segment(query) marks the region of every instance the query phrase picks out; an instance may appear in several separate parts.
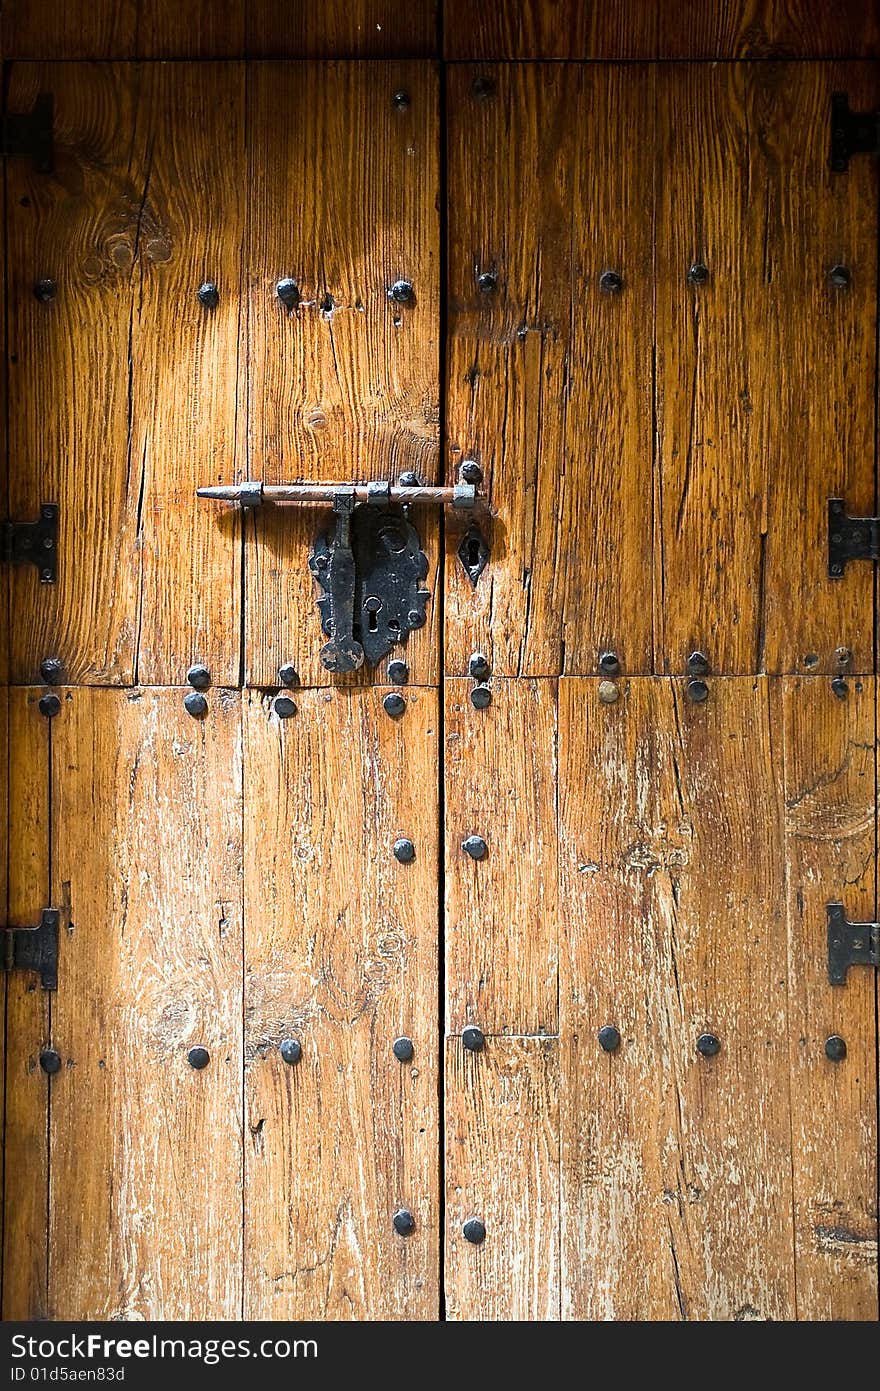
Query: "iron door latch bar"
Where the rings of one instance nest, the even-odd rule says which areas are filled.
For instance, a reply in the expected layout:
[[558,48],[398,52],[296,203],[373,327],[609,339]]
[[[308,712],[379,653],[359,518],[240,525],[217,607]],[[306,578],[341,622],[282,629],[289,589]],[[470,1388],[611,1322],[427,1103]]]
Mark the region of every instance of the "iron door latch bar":
[[880,148],[880,112],[854,112],[850,109],[848,95],[844,93],[836,93],[832,95],[831,116],[830,166],[833,172],[844,172],[848,170],[850,156],[859,153],[877,153]]
[[16,969],[39,973],[42,989],[49,991],[57,990],[58,968],[58,946],[60,910],[47,908],[41,911],[40,923],[31,928],[7,927],[0,929],[6,934],[4,967],[8,971]]
[[58,556],[58,526],[59,508],[57,504],[43,504],[40,509],[40,516],[35,522],[22,522],[6,521],[0,527],[0,559],[9,564],[31,563],[38,567],[40,583],[48,584],[57,582]]
[[52,95],[43,93],[36,97],[31,113],[5,115],[2,119],[2,138],[0,148],[3,156],[30,156],[37,173],[52,173],[54,165],[53,131],[54,117],[54,100]]
[[880,966],[880,924],[873,922],[851,922],[847,919],[843,903],[833,902],[826,905],[828,949],[828,965],[829,979],[832,984],[845,984],[849,966],[856,965]]
[[846,513],[844,500],[832,497],[828,502],[828,573],[831,578],[839,578],[843,575],[847,561],[859,559],[876,560],[880,557],[880,517],[849,517]]

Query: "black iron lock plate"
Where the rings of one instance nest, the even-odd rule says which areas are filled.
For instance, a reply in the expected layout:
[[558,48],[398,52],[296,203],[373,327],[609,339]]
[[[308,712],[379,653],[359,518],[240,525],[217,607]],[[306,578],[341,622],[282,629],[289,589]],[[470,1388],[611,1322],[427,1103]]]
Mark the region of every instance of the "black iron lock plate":
[[33,522],[4,522],[0,534],[2,542],[2,561],[13,564],[31,563],[38,568],[40,583],[56,583],[58,564],[58,523],[59,509],[56,504],[42,504],[39,519]]
[[0,150],[3,156],[29,156],[38,173],[52,173],[54,164],[53,136],[54,102],[52,94],[40,94],[35,100],[31,113],[5,115],[2,119],[2,135],[0,139]]
[[880,115],[875,112],[853,112],[850,108],[848,96],[844,93],[835,93],[832,98],[831,117],[830,167],[835,172],[847,172],[851,155],[859,153],[876,153],[880,147]]
[[838,902],[826,904],[828,949],[828,965],[829,979],[832,984],[845,984],[849,967],[855,965],[880,966],[880,924],[873,922],[851,922],[847,919],[843,903]]
[[880,558],[880,518],[868,517],[854,518],[847,516],[843,499],[831,498],[828,502],[828,573],[831,578],[839,578],[843,575],[848,561],[859,559],[875,560]]
[[60,913],[58,909],[42,909],[40,923],[32,928],[11,927],[2,929],[6,934],[4,966],[6,970],[17,969],[39,973],[42,989],[52,991],[57,990],[58,968],[58,944]]
[[366,661],[374,665],[411,632],[425,624],[429,591],[423,587],[429,567],[416,530],[401,508],[386,505],[383,485],[376,486],[374,499],[356,506],[354,488],[341,488],[334,497],[334,530],[317,537],[308,564],[322,591],[318,601],[323,631],[329,640],[321,651],[322,664],[331,672],[342,673],[356,670]]

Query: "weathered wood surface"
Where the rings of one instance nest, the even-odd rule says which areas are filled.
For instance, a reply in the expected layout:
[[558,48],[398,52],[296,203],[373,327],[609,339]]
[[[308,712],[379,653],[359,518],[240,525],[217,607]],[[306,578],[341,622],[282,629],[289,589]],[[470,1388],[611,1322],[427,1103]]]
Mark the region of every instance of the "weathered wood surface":
[[[49,1315],[56,1319],[240,1318],[242,1303],[242,792],[240,696],[235,692],[212,691],[209,714],[199,722],[184,712],[181,689],[120,691],[80,688],[63,691],[63,708],[52,724],[52,895],[65,906],[69,922],[61,946],[58,992],[52,1007],[52,1037],[64,1065],[51,1084]],[[188,1065],[191,1047],[205,1046],[211,1059],[202,1071]]]
[[[192,659],[206,660],[217,683],[239,681],[241,536],[235,514],[219,518],[193,495],[200,482],[236,481],[243,160],[243,70],[233,65],[15,65],[7,109],[29,109],[38,91],[53,91],[56,111],[56,174],[37,174],[27,160],[9,161],[8,184],[11,511],[26,518],[45,500],[60,504],[59,583],[41,587],[33,566],[13,574],[12,680],[37,680],[41,658],[60,657],[68,680],[94,683],[181,682]],[[195,293],[203,279],[216,280],[222,297],[215,311],[200,306]],[[58,289],[50,303],[37,300],[33,284],[48,276]]]
[[[401,472],[412,469],[426,483],[437,480],[439,427],[439,265],[438,82],[428,64],[254,65],[249,69],[249,197],[247,271],[249,474],[266,482],[397,480]],[[246,529],[246,668],[251,684],[273,685],[281,663],[292,663],[305,686],[331,683],[318,658],[323,644],[307,557],[316,534],[330,523],[328,508],[279,507],[256,514]],[[426,627],[410,636],[405,650],[413,681],[436,681],[440,604],[430,602]],[[437,589],[437,518],[429,507],[418,509],[417,526],[430,562],[429,589]],[[276,281],[292,276],[302,296],[298,307],[287,310],[275,294]],[[397,305],[388,298],[389,287],[402,280],[413,284],[414,303]],[[406,93],[405,104],[395,105],[395,93]],[[363,669],[354,680],[370,681]]]
[[[15,971],[5,978],[5,1117],[3,1219],[3,1319],[28,1320],[47,1317],[47,1240],[48,1163],[47,1142],[49,1079],[39,1066],[40,1050],[51,1041],[51,996],[42,990],[37,975]],[[35,924],[50,901],[49,848],[49,725],[37,708],[40,691],[15,689],[4,693],[4,713],[8,704],[8,731],[12,754],[9,767],[8,874],[8,906],[3,921],[19,925]]]
[[667,58],[695,59],[873,57],[880,53],[880,16],[876,0],[840,0],[833,4],[804,0],[683,0],[619,0],[615,3],[578,0],[482,0],[476,5],[465,0],[444,0],[444,55],[450,59],[560,59],[621,60]]
[[[795,678],[776,690],[774,715],[783,740],[788,937],[789,1038],[792,1085],[792,1142],[798,1318],[812,1320],[874,1320],[877,1316],[877,1166],[876,973],[862,967],[850,970],[845,987],[829,986],[823,930],[827,901],[842,900],[852,921],[876,918],[876,814],[875,721],[876,683],[872,680],[850,680],[847,700],[830,699],[825,681]],[[827,1037],[836,1034],[844,1038],[847,1052],[843,1062],[830,1061],[823,1050]]]
[[[308,691],[297,696],[297,714],[282,721],[259,693],[250,693],[246,722],[245,986],[246,1080],[245,1317],[285,1319],[434,1319],[438,1308],[439,1231],[438,1080],[437,814],[438,696],[436,690],[409,688],[405,714],[393,721],[382,708],[382,691]],[[278,1047],[288,1037],[301,1043],[302,1057],[294,1066],[284,1062]],[[391,1221],[399,1208],[413,1212],[415,1230],[398,1236]],[[392,849],[399,837],[413,840],[415,860],[398,863]],[[413,1060],[399,1062],[391,1046],[399,1035],[413,1040]]]
[[437,0],[260,0],[125,0],[69,0],[64,5],[51,0],[7,0],[3,7],[2,33],[4,56],[11,59],[280,58],[430,56],[436,52]]
[[[552,1320],[560,1317],[559,1242],[560,1167],[559,1162],[559,1042],[556,1038],[491,1038],[481,1053],[468,1052],[457,1038],[447,1039],[445,1094],[446,1136],[446,1316],[456,1320]],[[486,1226],[486,1241],[474,1245],[463,1236],[463,1224],[477,1216]]]
[[[473,1023],[490,1035],[556,1033],[558,1026],[558,964],[556,758],[556,681],[492,681],[492,704],[485,710],[474,709],[469,698],[474,683],[466,679],[449,679],[446,684],[444,791],[446,812],[445,844],[446,1019],[451,1033]],[[489,848],[485,860],[474,860],[462,848],[469,836],[481,836]]]

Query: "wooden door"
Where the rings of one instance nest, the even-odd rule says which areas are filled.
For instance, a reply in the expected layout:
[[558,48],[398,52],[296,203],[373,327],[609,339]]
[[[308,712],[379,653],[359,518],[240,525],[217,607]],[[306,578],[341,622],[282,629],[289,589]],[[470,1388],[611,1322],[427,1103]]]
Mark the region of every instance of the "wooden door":
[[[825,904],[841,899],[851,921],[876,918],[877,770],[874,574],[863,560],[828,579],[828,497],[865,516],[875,507],[878,166],[869,154],[828,169],[831,94],[844,90],[854,111],[880,109],[879,26],[861,6],[839,5],[833,27],[798,7],[718,5],[686,25],[676,4],[619,6],[614,24],[576,4],[444,5],[444,55],[436,49],[433,5],[360,6],[305,7],[284,25],[272,3],[230,5],[223,27],[191,3],[84,9],[78,25],[4,7],[7,112],[54,97],[54,172],[10,158],[5,181],[8,516],[60,506],[58,584],[15,566],[5,582],[0,751],[8,748],[8,925],[61,910],[57,990],[16,969],[6,976],[3,1317],[47,1319],[877,1319],[877,1005],[875,972],[854,966],[843,987],[828,980]],[[429,568],[427,622],[387,659],[344,678],[327,672],[307,552],[328,516],[317,508],[242,510],[197,499],[197,486],[255,481],[457,481],[466,462],[487,502],[477,519],[423,509],[416,520]]]

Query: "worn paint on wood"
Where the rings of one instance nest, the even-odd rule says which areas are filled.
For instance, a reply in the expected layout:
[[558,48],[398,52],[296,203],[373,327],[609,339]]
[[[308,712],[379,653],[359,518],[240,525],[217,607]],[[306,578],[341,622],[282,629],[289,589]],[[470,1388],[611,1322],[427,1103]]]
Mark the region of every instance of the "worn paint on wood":
[[[410,470],[429,483],[437,478],[439,415],[439,344],[438,97],[436,76],[426,64],[254,65],[249,69],[248,328],[248,465],[250,477],[268,482],[396,480]],[[253,685],[273,685],[281,663],[292,663],[304,685],[329,684],[330,677],[318,660],[323,641],[307,559],[314,538],[333,521],[328,508],[278,506],[256,513],[246,528],[247,671]],[[439,605],[431,602],[426,626],[407,640],[405,654],[414,682],[435,680]],[[420,507],[416,523],[432,568],[427,587],[436,591],[437,514]],[[301,298],[298,306],[287,310],[275,294],[276,282],[288,276],[296,281]],[[414,303],[396,304],[387,290],[401,279],[413,284]],[[396,92],[406,92],[409,104],[394,105]],[[354,680],[371,680],[363,669]]]
[[[49,1042],[51,997],[42,990],[36,974],[14,971],[5,979],[5,1100],[3,1264],[3,1319],[32,1320],[47,1317],[48,1079],[38,1064],[41,1048]],[[12,755],[9,766],[9,905],[2,921],[21,926],[36,925],[41,909],[50,905],[49,862],[49,723],[38,712],[39,691],[14,689],[4,694],[4,712],[8,701],[9,738]],[[88,1161],[84,1153],[78,1161],[82,1168]]]
[[[409,688],[405,714],[393,721],[382,708],[382,690],[300,692],[295,716],[282,721],[259,693],[250,694],[246,728],[245,941],[246,1099],[245,1318],[434,1319],[437,1310],[438,1228],[437,856],[438,696],[436,690]],[[391,1221],[398,1208],[413,1212],[416,1226],[410,1236],[397,1235]],[[292,1067],[281,1058],[278,1045],[287,1037],[301,1042],[302,1059]],[[401,836],[413,840],[415,861],[400,864],[392,851]],[[398,1035],[413,1040],[413,1060],[400,1063],[391,1049]]]
[[[559,1138],[559,1041],[555,1038],[492,1038],[481,1053],[468,1052],[457,1038],[447,1039],[445,1102],[446,1128],[446,1316],[456,1320],[552,1320],[560,1317],[559,1207],[560,1197]],[[463,1225],[476,1216],[486,1226],[486,1241],[476,1245],[464,1238]]]
[[[38,175],[26,160],[10,161],[8,181],[11,508],[16,516],[33,516],[42,501],[57,502],[60,507],[59,584],[42,587],[32,566],[13,575],[12,679],[37,680],[42,657],[60,657],[68,680],[94,683],[181,682],[192,659],[206,660],[217,682],[237,682],[239,674],[240,538],[235,513],[220,517],[194,496],[199,482],[235,482],[238,421],[239,280],[243,165],[243,70],[234,66],[16,65],[8,108],[28,109],[38,91],[54,92],[56,116],[56,173]],[[204,279],[216,280],[222,296],[217,310],[204,310],[195,294]],[[50,303],[37,300],[34,281],[49,277],[58,289]]]
[[[60,1319],[236,1319],[242,1312],[242,807],[240,697],[236,692],[212,691],[208,716],[197,722],[184,711],[181,690],[136,690],[129,693],[81,688],[64,691],[62,711],[52,723],[52,895],[65,906],[68,924],[61,946],[58,993],[53,1002],[52,1038],[64,1065],[51,1084],[49,1314]],[[208,1048],[210,1064],[197,1071],[186,1060],[193,1045]]]
[[[457,1033],[467,1024],[476,1024],[487,1034],[555,1034],[558,1024],[557,822],[555,772],[556,726],[556,681],[492,681],[492,703],[486,710],[474,710],[469,697],[474,683],[462,678],[446,682],[445,804],[446,1028]],[[474,859],[463,850],[464,842],[471,836],[483,837],[489,851],[484,859]]]
[[[875,681],[851,680],[846,700],[833,698],[824,679],[789,680],[775,692],[774,714],[783,739],[789,979],[789,1035],[792,1084],[792,1137],[798,1318],[810,1320],[877,1319],[876,973],[861,966],[849,971],[846,986],[829,985],[825,944],[826,902],[842,900],[852,921],[876,918],[876,858]],[[823,1047],[833,1033],[845,1038],[847,1053],[843,1062],[829,1061]]]
[[[560,682],[560,851],[566,954],[561,965],[560,1026],[563,1043],[563,1314],[571,1318],[781,1319],[795,1317],[794,1291],[785,918],[778,747],[772,731],[767,679],[714,680],[706,704],[692,704],[684,696],[684,683],[635,679],[624,683],[616,705],[600,705],[595,681]],[[618,1028],[622,1042],[614,1054],[602,1053],[596,1035],[605,1024]],[[722,1045],[716,1057],[701,1056],[695,1044],[702,1034],[715,1034]]]

